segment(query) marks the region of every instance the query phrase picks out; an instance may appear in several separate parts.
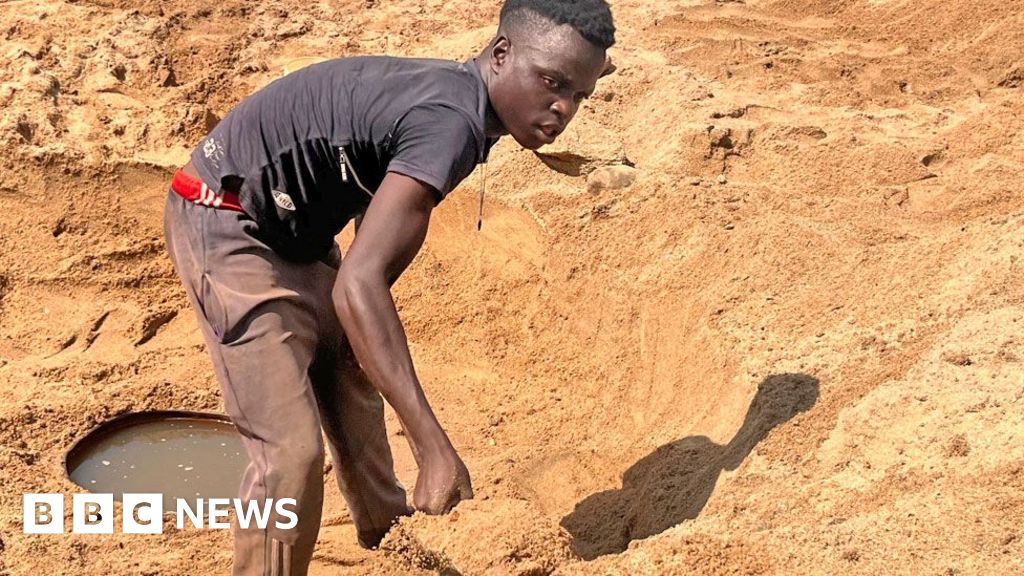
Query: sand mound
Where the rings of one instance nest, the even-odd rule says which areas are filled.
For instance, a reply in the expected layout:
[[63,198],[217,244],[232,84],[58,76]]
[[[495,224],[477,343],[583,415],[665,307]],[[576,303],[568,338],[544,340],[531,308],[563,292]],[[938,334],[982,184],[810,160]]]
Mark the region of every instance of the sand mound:
[[414,567],[449,574],[470,574],[536,576],[552,573],[558,566],[572,561],[575,557],[570,548],[570,536],[553,523],[547,522],[529,502],[512,500],[469,501],[459,506],[457,511],[445,517],[431,517],[420,514],[404,520],[390,533],[380,547],[401,562],[406,562]]
[[[614,4],[620,43],[613,49],[616,72],[603,79],[567,135],[542,158],[503,140],[491,155],[483,231],[476,232],[478,172],[437,209],[424,250],[394,289],[420,375],[441,419],[472,472],[478,500],[459,505],[457,517],[414,517],[399,526],[381,553],[360,550],[342,502],[331,483],[312,574],[460,573],[465,574],[1024,574],[1024,413],[1021,267],[1024,255],[1024,11],[1017,2],[747,0]],[[169,177],[201,135],[243,96],[273,79],[298,58],[377,53],[467,58],[489,39],[499,4],[426,0],[246,3],[46,1],[6,3],[0,17],[4,59],[0,72],[0,574],[223,574],[231,562],[227,532],[167,530],[163,536],[23,536],[20,494],[79,490],[62,476],[63,451],[96,423],[128,411],[148,409],[218,410],[220,399],[196,324],[161,246],[161,211]],[[397,432],[393,439],[400,479],[411,487],[416,466]]]

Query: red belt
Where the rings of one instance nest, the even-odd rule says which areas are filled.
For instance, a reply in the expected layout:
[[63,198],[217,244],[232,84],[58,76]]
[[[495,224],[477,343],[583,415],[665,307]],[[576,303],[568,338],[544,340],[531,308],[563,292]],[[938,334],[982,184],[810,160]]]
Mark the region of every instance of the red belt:
[[199,179],[189,175],[179,169],[174,174],[171,187],[181,197],[194,203],[215,208],[234,210],[240,212],[244,212],[240,205],[238,193],[223,190],[215,192]]

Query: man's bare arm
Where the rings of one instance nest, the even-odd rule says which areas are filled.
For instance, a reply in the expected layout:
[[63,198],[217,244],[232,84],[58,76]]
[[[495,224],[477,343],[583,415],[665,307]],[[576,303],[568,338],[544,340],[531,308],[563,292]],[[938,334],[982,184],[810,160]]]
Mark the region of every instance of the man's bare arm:
[[402,422],[420,468],[414,499],[417,508],[433,513],[444,513],[461,499],[473,497],[468,473],[431,409],[416,375],[404,331],[389,289],[417,254],[424,240],[434,202],[433,192],[416,180],[399,174],[388,173],[359,224],[357,234],[343,262],[333,290],[334,305],[344,330],[358,361],[370,380],[394,409]]

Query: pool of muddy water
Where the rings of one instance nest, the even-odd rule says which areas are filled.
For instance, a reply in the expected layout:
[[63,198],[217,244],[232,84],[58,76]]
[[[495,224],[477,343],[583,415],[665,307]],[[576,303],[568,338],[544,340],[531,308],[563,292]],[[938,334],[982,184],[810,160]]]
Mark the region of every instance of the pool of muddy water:
[[231,422],[221,416],[205,414],[184,415],[173,413],[135,413],[102,425],[83,438],[67,453],[66,462],[67,475],[79,486],[96,493],[113,493],[115,499],[120,500],[123,493],[162,493],[165,499],[182,498],[233,498],[237,496],[240,479],[249,462],[239,434]]

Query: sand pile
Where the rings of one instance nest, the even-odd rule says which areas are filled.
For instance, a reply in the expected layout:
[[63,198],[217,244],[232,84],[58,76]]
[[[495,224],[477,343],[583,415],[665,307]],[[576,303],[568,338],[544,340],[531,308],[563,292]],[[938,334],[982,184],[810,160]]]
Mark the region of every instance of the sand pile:
[[[1014,1],[613,2],[620,31],[613,74],[603,79],[569,132],[543,159],[503,141],[492,152],[483,231],[476,232],[478,173],[437,209],[425,248],[394,290],[425,388],[473,475],[478,500],[460,506],[458,518],[411,518],[389,538],[386,552],[362,551],[331,479],[312,574],[462,573],[467,574],[1018,574],[1024,572],[1024,350],[1021,269],[1024,252],[1024,6]],[[201,135],[243,96],[276,77],[293,58],[373,53],[467,58],[488,40],[499,3],[427,0],[219,2],[6,2],[0,17],[0,350],[0,574],[223,574],[231,562],[227,532],[166,529],[162,536],[26,536],[21,533],[21,493],[79,491],[62,476],[62,455],[77,437],[111,416],[142,409],[219,410],[220,398],[193,316],[162,248],[161,211],[169,177]],[[390,420],[400,479],[411,487],[416,469],[395,421]]]
[[408,568],[455,574],[474,574],[527,576],[538,574],[551,574],[557,567],[577,559],[570,548],[570,536],[552,521],[546,525],[538,521],[540,513],[527,502],[515,500],[468,501],[454,513],[444,517],[432,517],[419,514],[403,521],[390,533],[380,547],[396,561],[408,564]]

